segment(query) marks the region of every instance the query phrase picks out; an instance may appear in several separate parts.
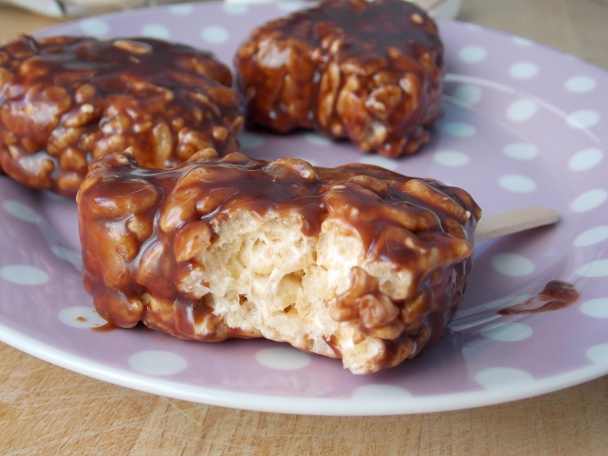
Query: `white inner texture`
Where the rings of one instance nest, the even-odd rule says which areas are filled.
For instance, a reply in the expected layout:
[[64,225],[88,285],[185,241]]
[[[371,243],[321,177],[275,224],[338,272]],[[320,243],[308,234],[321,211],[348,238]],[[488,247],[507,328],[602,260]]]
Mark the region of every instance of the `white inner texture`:
[[[333,336],[332,345],[339,347],[345,367],[354,368],[381,354],[385,346],[381,339],[369,336],[355,344],[353,338],[357,326],[348,322],[339,323],[330,317],[330,305],[335,296],[346,291],[351,285],[350,272],[353,266],[362,266],[364,255],[362,243],[348,228],[334,219],[325,219],[319,236],[307,236],[301,231],[302,219],[296,212],[286,216],[271,212],[262,218],[248,211],[235,211],[222,221],[214,219],[212,228],[219,236],[194,258],[201,266],[194,269],[180,284],[181,290],[198,299],[204,298],[205,303],[214,309],[214,314],[223,318],[230,327],[251,331],[259,330],[264,338],[287,342],[300,349],[335,357],[336,354],[326,342]],[[404,277],[400,274],[399,280],[402,284]]]

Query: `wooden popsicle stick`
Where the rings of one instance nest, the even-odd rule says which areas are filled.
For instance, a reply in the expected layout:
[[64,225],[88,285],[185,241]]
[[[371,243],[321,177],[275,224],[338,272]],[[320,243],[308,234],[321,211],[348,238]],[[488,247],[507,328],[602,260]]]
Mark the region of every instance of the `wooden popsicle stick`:
[[507,235],[538,227],[549,225],[557,222],[559,218],[559,213],[555,210],[542,207],[527,207],[482,217],[477,226],[474,239],[475,243]]

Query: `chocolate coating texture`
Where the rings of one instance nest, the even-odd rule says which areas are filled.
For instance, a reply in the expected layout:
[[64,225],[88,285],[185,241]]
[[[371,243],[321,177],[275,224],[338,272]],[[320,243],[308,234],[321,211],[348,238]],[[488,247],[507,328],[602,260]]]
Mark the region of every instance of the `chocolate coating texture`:
[[362,0],[326,0],[317,7],[297,12],[287,17],[271,21],[255,29],[238,50],[234,59],[237,86],[247,108],[247,118],[252,123],[284,133],[299,128],[315,128],[330,138],[347,138],[363,151],[375,151],[383,155],[393,157],[412,154],[429,139],[429,129],[442,115],[443,47],[436,24],[423,10],[409,2],[400,0],[380,0],[369,2]]
[[20,36],[0,47],[0,167],[11,177],[31,187],[51,190],[73,198],[92,158],[132,148],[136,160],[144,167],[170,167],[182,162],[200,149],[212,146],[222,154],[237,150],[236,137],[242,128],[243,120],[239,113],[238,97],[231,87],[232,78],[230,70],[210,54],[187,46],[146,38],[120,38],[101,41],[91,37],[57,36],[37,39],[27,36]]
[[85,286],[92,293],[98,313],[114,325],[131,328],[141,321],[151,327],[185,339],[216,342],[231,338],[263,337],[290,343],[300,349],[343,359],[345,366],[358,375],[393,366],[415,355],[440,336],[462,300],[471,263],[473,233],[481,211],[466,191],[429,179],[415,179],[369,165],[353,164],[331,169],[312,166],[302,160],[287,158],[271,162],[254,160],[236,152],[219,159],[213,150],[205,150],[172,170],[141,169],[131,156],[116,154],[95,161],[78,194],[79,215]]

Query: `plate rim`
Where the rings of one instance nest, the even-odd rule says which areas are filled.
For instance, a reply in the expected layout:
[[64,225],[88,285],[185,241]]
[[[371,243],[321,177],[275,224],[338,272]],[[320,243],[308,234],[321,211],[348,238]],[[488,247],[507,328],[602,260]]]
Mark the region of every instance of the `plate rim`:
[[[144,375],[105,365],[97,361],[91,361],[81,356],[66,353],[54,347],[50,349],[34,339],[22,335],[0,322],[0,340],[10,346],[49,363],[96,380],[150,394],[207,405],[225,407],[234,409],[273,413],[328,416],[372,416],[405,415],[462,410],[502,404],[548,394],[581,384],[580,380],[591,381],[606,375],[608,369],[600,364],[596,364],[533,382],[534,388],[522,389],[520,384],[498,390],[486,389],[481,388],[477,391],[460,392],[414,397],[405,397],[396,402],[393,397],[384,399],[341,399],[298,397],[221,390],[216,388],[200,386],[184,388],[183,384],[156,378],[152,380]],[[370,401],[375,407],[370,411]],[[284,403],[287,398],[289,405]]]
[[[470,391],[404,398],[397,401],[393,399],[385,401],[373,399],[374,407],[371,411],[368,399],[355,400],[351,398],[339,399],[280,396],[223,390],[210,387],[196,387],[197,393],[184,392],[182,384],[157,378],[150,380],[147,376],[113,367],[107,366],[100,362],[88,360],[84,357],[64,352],[54,347],[42,347],[41,343],[8,327],[0,319],[0,340],[24,352],[55,365],[92,378],[139,391],[204,404],[238,409],[278,413],[336,416],[373,416],[395,414],[411,414],[466,409],[505,403],[551,393],[608,375],[608,366],[601,363],[573,370],[550,377],[536,380],[521,391],[521,384],[511,388],[502,388],[498,391],[481,388],[477,391]],[[561,58],[575,59],[578,64],[588,66],[608,78],[607,70],[581,58],[538,42],[529,40],[541,53],[548,52],[556,54]],[[115,16],[123,17],[127,14],[139,15],[143,11],[169,8],[169,5],[158,5],[142,9],[109,13],[94,17],[110,19]],[[82,21],[74,20],[37,31],[33,35],[41,36]],[[508,39],[517,36],[506,32],[474,24],[486,33],[498,34]],[[456,19],[437,19],[438,24],[451,23],[466,27],[471,23]],[[193,5],[196,9],[217,6],[223,2],[212,1]],[[430,398],[435,398],[434,403],[429,404]],[[249,4],[250,8],[264,5],[254,5]],[[291,405],[281,404],[287,400]]]

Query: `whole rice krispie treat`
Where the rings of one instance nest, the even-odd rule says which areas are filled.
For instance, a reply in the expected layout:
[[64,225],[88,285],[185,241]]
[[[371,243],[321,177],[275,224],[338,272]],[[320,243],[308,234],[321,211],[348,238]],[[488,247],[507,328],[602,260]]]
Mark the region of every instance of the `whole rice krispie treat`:
[[33,188],[52,190],[69,197],[74,197],[90,162],[93,158],[131,148],[137,161],[144,167],[171,167],[187,159],[198,150],[213,146],[221,154],[236,151],[236,138],[242,128],[243,120],[239,113],[238,97],[231,87],[232,75],[228,67],[214,58],[212,54],[183,45],[145,38],[120,38],[101,41],[91,37],[57,36],[37,39],[27,36],[21,36],[0,47],[0,167],[12,178]]
[[331,169],[312,166],[300,159],[286,158],[270,162],[254,160],[238,152],[221,158],[210,148],[171,170],[142,169],[130,155],[114,154],[93,162],[77,196],[85,282],[99,314],[115,326],[130,328],[140,323],[183,339],[216,342],[231,338],[264,338],[288,343],[301,350],[341,359],[345,367],[355,374],[367,374],[396,365],[416,354],[440,336],[462,300],[472,260],[474,231],[481,211],[466,191],[429,179],[414,179],[372,165],[352,164]]
[[401,0],[325,0],[319,5],[264,24],[254,30],[238,50],[234,59],[237,87],[246,106],[248,121],[278,132],[286,132],[299,128],[314,128],[330,138],[347,138],[363,151],[375,151],[383,155],[393,157],[412,154],[429,139],[429,129],[443,114],[441,95],[444,71],[443,47],[436,24],[424,11],[412,3]]

